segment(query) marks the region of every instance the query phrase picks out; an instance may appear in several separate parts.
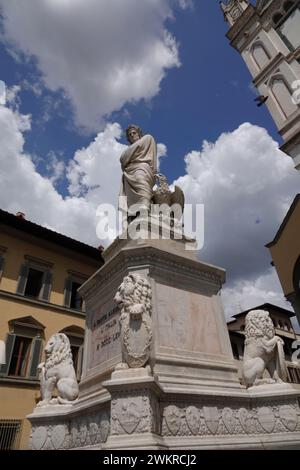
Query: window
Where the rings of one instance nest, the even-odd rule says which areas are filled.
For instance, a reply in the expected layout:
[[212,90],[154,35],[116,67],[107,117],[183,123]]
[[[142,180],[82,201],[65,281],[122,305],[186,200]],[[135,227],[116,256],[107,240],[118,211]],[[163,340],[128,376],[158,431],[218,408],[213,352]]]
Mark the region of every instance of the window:
[[14,419],[0,419],[0,450],[15,450],[19,448],[19,444],[20,438],[22,421]]
[[39,298],[41,291],[43,283],[43,277],[44,273],[43,272],[33,268],[29,268],[27,278],[24,294],[26,296],[35,298]]
[[29,361],[29,357],[31,348],[32,339],[30,338],[16,336],[13,349],[9,368],[8,375],[14,376],[25,377],[26,375]]
[[296,367],[294,367],[288,366],[288,380],[289,382],[299,384],[300,382],[300,369]]
[[236,343],[232,342],[232,347],[233,355],[235,359],[239,359],[239,354],[238,345]]
[[42,341],[44,326],[42,325],[31,317],[26,317],[10,321],[9,323],[10,331],[7,335],[6,342],[6,363],[0,366],[0,377],[18,378],[37,380],[37,367],[40,361],[42,345]]
[[66,307],[78,310],[84,310],[83,305],[83,300],[78,291],[81,285],[87,280],[87,276],[85,276],[79,273],[76,273],[72,271],[68,271],[69,275],[65,282],[64,295],[64,304]]
[[20,270],[17,289],[17,293],[25,296],[31,298],[38,300],[49,301],[50,297],[51,290],[52,284],[52,274],[51,269],[53,265],[49,263],[30,256],[25,256],[26,262],[22,265]]
[[70,308],[81,310],[83,301],[81,297],[78,292],[78,290],[81,285],[81,284],[74,282],[72,282],[71,289],[71,295]]
[[279,13],[276,13],[273,18],[273,22],[275,23],[276,29],[278,33],[290,50],[296,50],[300,45],[300,29],[299,25],[300,23],[300,6],[292,3],[294,2],[286,2],[285,7],[286,13],[283,15]]

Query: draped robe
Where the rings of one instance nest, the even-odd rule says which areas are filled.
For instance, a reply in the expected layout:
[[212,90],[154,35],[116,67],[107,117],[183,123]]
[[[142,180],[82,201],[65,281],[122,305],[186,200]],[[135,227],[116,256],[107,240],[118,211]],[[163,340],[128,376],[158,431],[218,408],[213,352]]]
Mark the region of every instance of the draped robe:
[[[147,208],[149,211],[153,192],[153,187],[155,183],[155,175],[157,171],[157,149],[155,139],[150,135],[145,135],[128,147],[121,155],[120,160],[123,173],[119,198],[119,208],[122,212],[126,212],[128,216],[135,216],[137,211],[137,207]],[[131,205],[136,205],[133,211],[130,210]]]

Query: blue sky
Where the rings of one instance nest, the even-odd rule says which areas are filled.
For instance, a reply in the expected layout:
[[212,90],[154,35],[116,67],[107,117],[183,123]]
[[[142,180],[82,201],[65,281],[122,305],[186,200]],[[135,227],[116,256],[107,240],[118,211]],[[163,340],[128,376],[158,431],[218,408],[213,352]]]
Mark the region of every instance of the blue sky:
[[[225,35],[228,29],[217,1],[207,0],[196,0],[191,9],[181,10],[178,6],[175,10],[175,18],[168,20],[165,24],[179,44],[179,53],[182,67],[171,69],[161,83],[161,91],[149,102],[141,101],[135,104],[127,104],[119,111],[114,111],[108,120],[117,121],[125,128],[131,122],[136,122],[147,132],[152,133],[159,142],[163,142],[167,145],[169,158],[164,160],[162,168],[171,180],[180,176],[184,170],[183,156],[192,148],[197,148],[203,140],[215,141],[222,132],[232,131],[241,123],[247,121],[265,128],[276,140],[280,139],[273,121],[265,107],[257,108],[254,101],[255,93],[251,87],[251,76],[241,57],[230,45]],[[41,96],[36,97],[33,92],[24,90],[20,92],[21,103],[20,112],[32,115],[32,131],[26,138],[25,150],[32,154],[36,154],[45,159],[49,151],[60,152],[67,161],[79,147],[88,145],[95,132],[85,135],[77,129],[72,120],[72,109],[67,99],[63,99],[62,93],[53,93],[43,88]],[[1,78],[9,86],[20,84],[27,79],[30,83],[36,81],[40,74],[33,57],[18,64],[3,45],[0,49]],[[59,100],[59,108],[50,110],[49,122],[41,123],[47,106],[45,99]],[[61,194],[66,194],[66,185],[61,182],[60,187]],[[38,167],[43,174],[42,161]],[[130,113],[124,116],[124,108]]]
[[293,168],[292,160],[278,150],[279,135],[266,106],[257,108],[250,74],[241,57],[230,45],[225,35],[228,29],[217,0],[109,0],[41,0],[37,3],[33,0],[0,0],[1,25],[0,62],[0,79],[6,83],[8,90],[6,106],[0,106],[0,207],[11,212],[24,211],[28,219],[93,245],[101,244],[96,235],[96,208],[101,201],[116,204],[120,177],[119,156],[126,142],[122,132],[129,123],[137,123],[166,147],[166,157],[161,157],[161,171],[166,174],[170,183],[175,182],[184,189],[187,202],[205,204],[205,245],[200,255],[202,259],[227,268],[227,285],[224,296],[229,310],[238,305],[246,308],[267,301],[286,305],[268,253],[264,245],[273,238],[299,187],[299,175]]

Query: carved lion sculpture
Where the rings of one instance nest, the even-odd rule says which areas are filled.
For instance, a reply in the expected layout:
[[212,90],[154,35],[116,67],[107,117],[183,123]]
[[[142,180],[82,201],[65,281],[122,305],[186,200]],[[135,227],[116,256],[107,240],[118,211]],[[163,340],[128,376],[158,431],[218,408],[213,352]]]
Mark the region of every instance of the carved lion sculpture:
[[[46,344],[45,353],[46,361],[39,364],[41,393],[42,401],[38,402],[38,406],[44,406],[50,404],[66,404],[77,399],[79,390],[73,363],[72,354],[68,337],[64,333],[59,333],[53,335]],[[56,387],[58,394],[57,398],[52,398],[52,393]]]
[[115,296],[115,301],[121,305],[121,314],[119,319],[121,327],[121,339],[123,359],[124,363],[131,367],[142,367],[147,361],[149,357],[151,343],[152,339],[151,318],[151,286],[147,280],[136,274],[128,274],[123,280]]
[[[253,310],[248,313],[246,317],[245,334],[245,346],[243,366],[243,375],[247,387],[261,384],[281,382],[287,380],[287,372],[283,348],[284,341],[279,336],[275,336],[275,331],[273,323],[267,311],[261,310]],[[269,373],[271,378],[262,378],[266,369]]]

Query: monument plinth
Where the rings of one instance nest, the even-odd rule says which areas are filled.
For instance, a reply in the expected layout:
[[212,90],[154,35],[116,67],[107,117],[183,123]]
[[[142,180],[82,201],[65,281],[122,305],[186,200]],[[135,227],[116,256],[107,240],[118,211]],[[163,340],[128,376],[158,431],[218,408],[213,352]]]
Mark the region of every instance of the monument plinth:
[[228,336],[224,334],[226,327],[220,296],[220,290],[225,278],[224,270],[201,262],[196,259],[196,252],[185,251],[183,241],[169,240],[159,240],[165,244],[163,250],[159,245],[157,240],[146,239],[130,240],[126,243],[121,239],[115,241],[108,251],[106,264],[80,288],[85,301],[87,314],[84,364],[80,390],[87,390],[97,374],[99,381],[106,380],[116,366],[122,361],[119,322],[120,311],[114,297],[125,276],[129,274],[137,274],[149,281],[152,293],[152,342],[148,364],[162,387],[168,390],[185,387],[187,392],[200,386],[211,387],[216,390],[225,386],[235,390],[240,389]]

